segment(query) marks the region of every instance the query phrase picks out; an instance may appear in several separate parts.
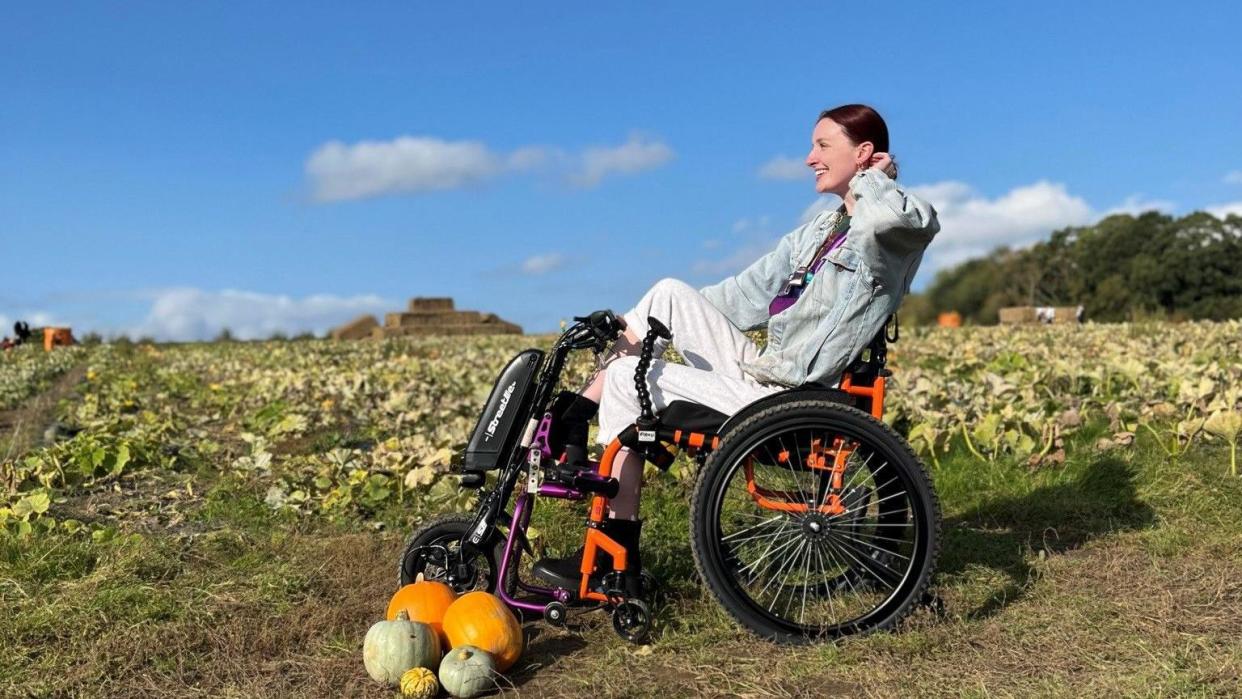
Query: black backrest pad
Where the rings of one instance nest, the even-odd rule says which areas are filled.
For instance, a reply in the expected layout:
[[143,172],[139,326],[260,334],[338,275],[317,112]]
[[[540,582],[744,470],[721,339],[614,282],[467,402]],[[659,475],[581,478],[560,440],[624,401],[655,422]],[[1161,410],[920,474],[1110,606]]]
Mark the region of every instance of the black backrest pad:
[[534,387],[544,353],[537,349],[528,349],[518,354],[502,371],[481,413],[463,457],[463,469],[476,471],[502,468],[525,429],[530,418],[529,411],[534,394]]

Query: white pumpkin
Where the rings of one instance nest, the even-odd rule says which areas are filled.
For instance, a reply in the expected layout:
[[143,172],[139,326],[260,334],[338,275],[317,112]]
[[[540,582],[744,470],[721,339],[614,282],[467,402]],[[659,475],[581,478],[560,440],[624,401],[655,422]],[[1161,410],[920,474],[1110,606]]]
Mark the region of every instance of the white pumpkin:
[[433,671],[437,668],[441,654],[438,634],[427,624],[410,621],[404,611],[396,619],[375,623],[367,632],[364,642],[364,664],[369,675],[376,681],[392,686],[397,686],[403,674],[412,667],[425,667]]
[[468,699],[496,687],[495,676],[495,662],[490,654],[474,646],[464,645],[451,650],[440,662],[439,676],[441,686],[454,697]]

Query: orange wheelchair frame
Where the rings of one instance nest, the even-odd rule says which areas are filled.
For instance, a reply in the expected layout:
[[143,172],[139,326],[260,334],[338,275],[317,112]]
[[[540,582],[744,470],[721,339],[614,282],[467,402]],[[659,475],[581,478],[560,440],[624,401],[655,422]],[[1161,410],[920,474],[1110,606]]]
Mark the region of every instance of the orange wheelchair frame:
[[[625,572],[627,563],[625,548],[598,528],[606,518],[608,498],[597,494],[592,501],[586,533],[578,594],[580,598],[607,602],[607,596],[589,589],[589,581],[596,568],[596,557],[600,549],[612,556],[614,570]],[[808,466],[815,469],[832,471],[831,490],[825,503],[819,506],[818,511],[826,515],[839,514],[845,510],[839,496],[847,461],[853,450],[838,436],[831,448],[824,448],[818,439],[813,440]],[[671,457],[676,449],[683,449],[689,456],[701,458],[719,446],[719,435],[663,427],[657,430],[657,440],[670,446],[656,446]],[[750,456],[745,465],[747,491],[758,506],[768,510],[797,513],[804,513],[809,509],[796,494],[787,491],[769,490],[756,485]],[[867,383],[856,383],[853,374],[846,372],[842,378],[839,390],[860,400],[860,405],[877,419],[883,419],[886,376],[877,374]],[[617,454],[625,446],[619,436],[608,444],[601,458],[597,472],[600,478],[611,478]],[[777,456],[783,463],[789,459],[788,451]]]

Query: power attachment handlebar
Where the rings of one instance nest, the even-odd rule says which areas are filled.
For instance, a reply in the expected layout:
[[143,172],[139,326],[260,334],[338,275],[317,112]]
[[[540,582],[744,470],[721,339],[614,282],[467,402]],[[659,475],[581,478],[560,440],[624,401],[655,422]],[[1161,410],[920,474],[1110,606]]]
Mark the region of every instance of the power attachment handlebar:
[[576,349],[592,348],[599,352],[603,351],[620,336],[624,328],[623,322],[609,309],[595,311],[584,317],[575,316],[576,326],[571,330],[572,338],[572,346]]
[[641,412],[635,423],[640,428],[640,441],[653,441],[642,438],[644,431],[654,430],[657,422],[653,412],[650,392],[647,382],[647,374],[654,356],[654,347],[657,338],[671,340],[672,334],[664,324],[656,318],[648,316],[648,331],[642,341],[640,352],[640,358],[635,373],[635,384],[640,403]]

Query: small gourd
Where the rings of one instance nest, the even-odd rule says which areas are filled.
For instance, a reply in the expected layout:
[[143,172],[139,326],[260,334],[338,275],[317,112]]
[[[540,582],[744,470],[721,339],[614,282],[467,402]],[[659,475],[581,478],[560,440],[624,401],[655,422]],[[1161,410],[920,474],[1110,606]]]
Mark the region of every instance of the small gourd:
[[397,686],[404,672],[414,667],[436,668],[441,656],[439,636],[428,624],[410,621],[405,613],[401,612],[396,620],[378,622],[369,629],[364,640],[364,664],[369,675],[375,680],[391,686]]
[[484,591],[473,591],[459,597],[446,611],[443,620],[443,629],[452,648],[467,645],[474,646],[491,654],[498,671],[504,672],[518,660],[523,649],[523,636],[522,629],[513,612],[496,596]]
[[464,645],[451,650],[442,660],[439,671],[440,684],[450,694],[461,699],[469,699],[495,687],[495,662],[490,654],[474,646]]
[[415,667],[408,670],[400,677],[400,691],[404,699],[431,699],[437,695],[439,690],[439,685],[435,674],[432,670],[425,667]]

